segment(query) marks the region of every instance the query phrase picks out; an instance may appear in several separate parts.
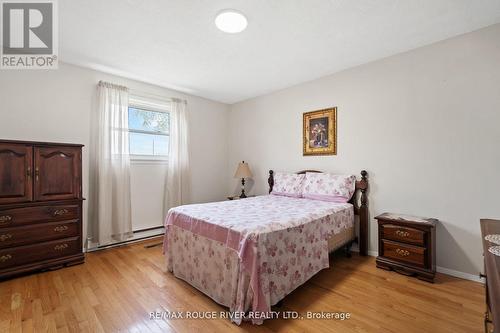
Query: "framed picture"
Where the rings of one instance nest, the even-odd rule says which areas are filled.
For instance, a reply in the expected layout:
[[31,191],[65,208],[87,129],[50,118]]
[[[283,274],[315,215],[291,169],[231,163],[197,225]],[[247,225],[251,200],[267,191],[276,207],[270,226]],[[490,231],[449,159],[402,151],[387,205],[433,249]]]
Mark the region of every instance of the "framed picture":
[[303,155],[336,155],[337,149],[337,107],[304,113],[303,116]]

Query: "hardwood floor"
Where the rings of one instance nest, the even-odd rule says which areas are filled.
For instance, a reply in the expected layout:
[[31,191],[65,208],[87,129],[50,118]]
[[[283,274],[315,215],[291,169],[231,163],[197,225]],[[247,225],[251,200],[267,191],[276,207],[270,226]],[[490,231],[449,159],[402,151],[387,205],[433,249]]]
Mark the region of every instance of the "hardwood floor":
[[332,267],[319,273],[315,277],[286,297],[280,311],[321,311],[350,312],[351,318],[343,321],[314,319],[295,320],[287,319],[267,320],[261,327],[244,323],[238,327],[226,319],[202,320],[189,319],[165,320],[151,320],[149,313],[155,311],[224,311],[225,309],[192,287],[168,273],[164,273],[164,264],[160,246],[147,249],[143,245],[158,242],[158,239],[118,248],[89,253],[85,264],[0,282],[0,332],[128,332],[322,332],[442,332],[459,333],[482,332],[482,317],[484,309],[484,288],[481,284],[437,274],[435,285],[412,278],[375,268],[375,258],[354,256],[349,259],[339,256],[332,259]]

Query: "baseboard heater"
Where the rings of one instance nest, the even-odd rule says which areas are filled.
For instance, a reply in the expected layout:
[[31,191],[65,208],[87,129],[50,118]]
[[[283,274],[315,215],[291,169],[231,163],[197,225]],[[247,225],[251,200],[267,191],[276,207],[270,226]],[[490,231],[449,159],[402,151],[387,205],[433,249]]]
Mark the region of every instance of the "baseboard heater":
[[[159,237],[164,235],[163,226],[158,226],[160,227],[155,227],[137,230],[133,231],[134,235],[137,234],[149,231],[158,230],[158,233],[156,234],[146,236],[115,243],[99,246],[89,249],[86,250],[86,252],[91,252],[103,250],[111,248],[123,246],[134,243],[142,241]],[[162,243],[157,243],[159,244],[153,244],[150,246],[148,246],[148,248],[160,245]]]

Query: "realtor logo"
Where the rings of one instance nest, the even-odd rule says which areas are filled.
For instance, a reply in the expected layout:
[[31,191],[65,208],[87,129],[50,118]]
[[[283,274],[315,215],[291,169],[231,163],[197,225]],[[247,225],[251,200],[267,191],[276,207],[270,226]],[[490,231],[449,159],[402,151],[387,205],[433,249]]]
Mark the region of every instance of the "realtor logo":
[[56,0],[32,0],[28,2],[11,0],[0,0],[1,36],[1,54],[0,69],[56,69],[58,64],[57,49],[57,5]]

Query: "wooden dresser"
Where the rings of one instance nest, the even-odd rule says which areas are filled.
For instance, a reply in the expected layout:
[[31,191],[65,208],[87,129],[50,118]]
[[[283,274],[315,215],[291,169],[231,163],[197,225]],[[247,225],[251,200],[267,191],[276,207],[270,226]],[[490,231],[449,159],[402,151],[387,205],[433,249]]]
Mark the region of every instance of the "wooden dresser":
[[436,269],[436,248],[435,244],[436,234],[436,227],[438,220],[434,219],[424,218],[389,213],[385,213],[375,217],[378,221],[378,240],[379,244],[376,262],[377,267],[389,270],[393,270],[406,275],[415,275],[420,279],[430,282],[434,281]]
[[480,221],[481,231],[481,235],[483,247],[485,273],[483,276],[486,280],[486,308],[484,322],[485,332],[490,333],[500,333],[500,257],[493,254],[488,251],[489,247],[498,245],[485,240],[485,236],[492,234],[500,234],[500,220],[483,219]]
[[57,268],[66,265],[81,263],[85,260],[82,248],[82,145],[0,140],[0,278],[6,278],[17,274],[36,270]]

